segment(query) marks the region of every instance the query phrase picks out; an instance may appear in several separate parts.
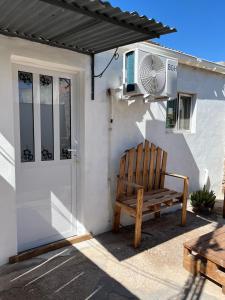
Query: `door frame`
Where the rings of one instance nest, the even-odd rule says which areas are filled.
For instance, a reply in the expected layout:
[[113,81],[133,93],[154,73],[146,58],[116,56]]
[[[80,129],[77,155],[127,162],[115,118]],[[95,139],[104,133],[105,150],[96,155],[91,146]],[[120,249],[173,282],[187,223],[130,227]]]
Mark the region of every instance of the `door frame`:
[[[49,164],[53,163],[52,161],[41,161],[41,154],[36,150],[40,150],[40,135],[35,139],[35,162],[23,163],[21,162],[20,147],[20,133],[19,106],[18,83],[18,70],[22,71],[47,75],[53,76],[53,85],[56,79],[54,76],[63,77],[71,79],[71,128],[71,148],[74,148],[74,144],[73,140],[75,137],[78,142],[77,153],[78,157],[73,157],[72,162],[73,166],[72,168],[71,181],[72,211],[71,209],[72,221],[75,236],[77,233],[78,216],[79,212],[77,208],[78,206],[77,199],[81,191],[78,191],[79,184],[76,183],[79,177],[80,169],[79,171],[80,166],[79,162],[80,158],[80,143],[81,139],[80,128],[80,86],[82,78],[82,71],[71,67],[52,63],[48,63],[34,60],[33,64],[31,59],[27,62],[21,58],[21,63],[18,58],[14,62],[12,59],[12,67],[14,106],[14,122],[15,144],[15,171],[16,175],[15,182],[16,182],[15,186],[17,187],[17,177],[19,175],[21,168],[35,168],[36,165]],[[37,124],[38,105],[38,100],[35,104],[35,98],[40,99],[39,97],[33,97],[34,103],[37,107],[34,111],[34,137],[37,132],[40,132],[40,122]],[[56,146],[56,138],[54,138],[54,152],[57,155],[59,151]],[[58,97],[54,94],[57,89],[53,89],[53,98]],[[53,118],[55,119],[56,110],[54,108],[53,113]],[[17,197],[17,192],[16,195],[16,208],[18,204]],[[54,164],[60,163],[60,158],[59,161],[54,161]],[[56,130],[54,124],[54,137]],[[64,161],[64,163],[71,163],[71,161],[69,162]]]

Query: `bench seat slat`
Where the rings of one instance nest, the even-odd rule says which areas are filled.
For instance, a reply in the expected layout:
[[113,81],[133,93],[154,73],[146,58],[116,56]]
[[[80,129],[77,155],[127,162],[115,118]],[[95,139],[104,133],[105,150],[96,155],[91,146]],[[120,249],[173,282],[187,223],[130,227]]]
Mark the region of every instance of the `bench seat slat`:
[[[143,197],[143,202],[147,202],[145,201],[156,199],[160,201],[158,202],[162,202],[159,200],[163,199],[164,196],[169,196],[170,198],[174,198],[181,197],[182,193],[179,193],[173,190],[163,189],[159,189],[161,190],[157,190],[147,193],[145,193]],[[136,195],[132,195],[134,196],[127,198],[129,197],[124,197],[120,199],[120,201],[127,205],[131,205],[134,203],[133,200],[136,202]]]
[[[182,193],[179,193],[173,190],[164,189],[160,189],[151,192],[145,193],[143,199],[143,210],[152,206],[163,203],[166,205],[172,205],[172,203],[168,203],[175,199],[178,200],[179,200],[182,195]],[[127,197],[123,197],[125,198],[121,199],[121,203],[122,203],[129,206],[130,207],[135,208],[136,206],[136,197],[134,196],[131,198],[130,196],[127,200]]]
[[149,200],[145,202],[144,201],[143,208],[144,209],[149,209],[153,206],[157,205],[158,204],[163,204],[167,205],[167,202],[173,200],[176,202],[178,202],[178,198],[181,197],[182,194],[180,193],[176,193],[178,194],[170,195],[165,195],[163,198],[159,199],[154,199],[154,198]]
[[[129,200],[134,200],[134,198],[136,202],[136,195],[134,195],[128,196],[124,194],[125,195],[120,196],[119,200],[118,198],[119,201],[124,203],[129,204]],[[148,192],[145,192],[144,195],[144,200],[146,196],[147,197],[148,197],[152,195],[160,193],[161,192],[165,192],[170,190],[168,189],[165,188],[157,190],[152,190]]]

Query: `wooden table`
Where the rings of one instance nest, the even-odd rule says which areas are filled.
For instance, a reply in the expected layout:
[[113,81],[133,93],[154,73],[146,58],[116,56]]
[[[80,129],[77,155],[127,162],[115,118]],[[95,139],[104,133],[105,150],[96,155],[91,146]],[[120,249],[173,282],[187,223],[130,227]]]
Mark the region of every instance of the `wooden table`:
[[184,243],[184,248],[183,265],[186,270],[190,272],[194,275],[200,274],[204,275],[218,283],[222,286],[222,291],[225,295],[225,225],[216,230],[207,234],[203,235]]

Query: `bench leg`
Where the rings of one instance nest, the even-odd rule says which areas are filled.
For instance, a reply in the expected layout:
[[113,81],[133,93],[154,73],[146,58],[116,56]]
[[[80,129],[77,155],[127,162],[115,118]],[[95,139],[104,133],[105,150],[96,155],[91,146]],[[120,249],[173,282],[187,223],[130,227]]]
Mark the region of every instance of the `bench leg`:
[[115,233],[119,231],[120,222],[121,208],[121,207],[116,204],[115,203],[114,217],[113,232],[115,232]]
[[134,248],[136,248],[140,246],[141,240],[141,234],[142,220],[142,216],[143,198],[143,189],[139,189],[137,193],[137,205],[136,209],[135,226],[135,231],[134,244]]
[[155,216],[154,214],[155,218],[160,218],[161,214],[161,213],[162,212],[159,211],[155,212]]
[[187,210],[187,206],[188,190],[188,179],[185,179],[184,182],[183,194],[182,201],[182,210],[181,225],[184,226],[186,225],[186,220]]
[[225,190],[222,192],[224,192],[224,196],[223,205],[223,218],[225,218]]

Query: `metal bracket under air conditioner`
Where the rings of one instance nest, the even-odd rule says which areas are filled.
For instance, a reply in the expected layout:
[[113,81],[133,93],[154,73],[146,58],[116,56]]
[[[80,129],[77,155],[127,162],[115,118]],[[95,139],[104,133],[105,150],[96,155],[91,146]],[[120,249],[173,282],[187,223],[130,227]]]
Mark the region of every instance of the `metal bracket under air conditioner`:
[[101,78],[110,65],[112,63],[113,59],[118,60],[119,56],[118,50],[118,46],[115,51],[110,60],[104,69],[97,75],[95,75],[95,55],[94,53],[90,54],[91,60],[91,100],[94,100],[95,98],[95,78]]

